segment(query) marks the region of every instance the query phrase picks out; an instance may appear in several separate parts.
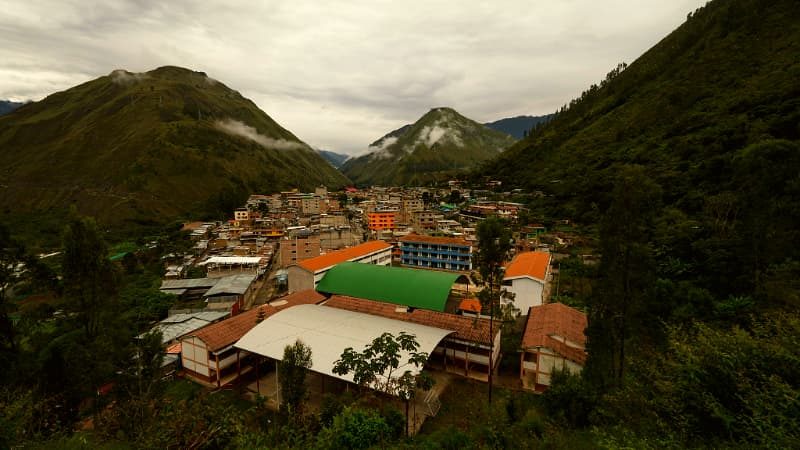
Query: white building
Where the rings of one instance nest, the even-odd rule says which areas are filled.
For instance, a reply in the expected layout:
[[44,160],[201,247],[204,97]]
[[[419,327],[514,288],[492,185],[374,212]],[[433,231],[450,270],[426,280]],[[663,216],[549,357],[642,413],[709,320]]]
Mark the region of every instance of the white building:
[[521,315],[525,315],[531,307],[542,305],[544,301],[544,294],[545,286],[550,275],[550,253],[542,252],[524,252],[516,255],[510,264],[506,267],[503,282],[504,289],[514,295],[513,302],[515,308],[519,309]]

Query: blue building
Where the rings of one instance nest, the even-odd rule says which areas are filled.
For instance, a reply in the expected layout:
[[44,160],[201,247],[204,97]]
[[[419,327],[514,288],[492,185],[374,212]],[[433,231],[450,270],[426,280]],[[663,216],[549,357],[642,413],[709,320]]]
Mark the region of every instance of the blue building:
[[459,271],[470,271],[472,267],[472,247],[470,243],[460,238],[438,237],[411,234],[400,239],[401,261],[402,266]]

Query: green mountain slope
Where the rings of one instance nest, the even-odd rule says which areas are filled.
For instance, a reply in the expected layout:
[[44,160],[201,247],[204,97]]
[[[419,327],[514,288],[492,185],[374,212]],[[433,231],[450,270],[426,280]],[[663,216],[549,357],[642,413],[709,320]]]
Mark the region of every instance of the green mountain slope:
[[708,195],[727,190],[736,191],[747,187],[733,185],[733,163],[743,148],[772,139],[800,140],[800,5],[795,1],[718,0],[690,15],[685,23],[629,66],[616,69],[598,86],[593,86],[530,136],[483,167],[479,174],[500,178],[509,185],[541,190],[552,194],[553,208],[559,213],[593,222],[608,203],[612,178],[622,164],[640,164],[663,187],[666,201],[688,212],[701,211]]
[[515,141],[510,136],[488,128],[463,116],[449,108],[434,108],[427,113],[414,124],[405,126],[386,135],[370,145],[368,154],[348,160],[341,168],[342,172],[355,182],[362,185],[375,184],[393,185],[420,184],[446,177],[455,171],[470,168],[496,155]]
[[298,138],[272,120],[251,101],[203,73],[175,67],[164,67],[145,73],[135,74],[120,70],[59,93],[0,118],[0,215],[10,219],[26,214],[60,214],[73,203],[81,213],[93,215],[106,224],[143,223],[160,223],[188,213],[204,213],[214,208],[219,199],[243,199],[247,193],[297,187],[308,189],[320,184],[337,187],[348,183],[345,178]]

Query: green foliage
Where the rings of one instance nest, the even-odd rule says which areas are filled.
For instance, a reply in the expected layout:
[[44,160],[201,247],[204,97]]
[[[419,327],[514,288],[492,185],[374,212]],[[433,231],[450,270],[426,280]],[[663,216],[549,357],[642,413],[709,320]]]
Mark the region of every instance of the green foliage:
[[392,430],[383,417],[373,410],[347,407],[341,413],[335,417],[333,423],[330,427],[323,429],[318,438],[318,447],[322,449],[366,449],[384,442],[390,438]]
[[587,375],[598,387],[614,386],[622,382],[627,361],[638,347],[646,347],[658,332],[658,322],[648,307],[653,300],[652,287],[655,275],[651,244],[654,218],[657,213],[661,192],[660,187],[650,180],[641,168],[636,166],[623,168],[613,190],[613,201],[605,215],[601,227],[601,246],[602,256],[599,272],[601,276],[596,294],[590,299],[589,310]]
[[590,423],[590,413],[594,410],[597,400],[597,395],[587,381],[579,375],[564,371],[556,371],[551,374],[551,384],[543,396],[544,404],[549,416],[553,419],[565,422],[574,427],[587,427]]
[[427,352],[418,352],[419,345],[414,335],[402,332],[396,336],[387,332],[376,338],[360,352],[356,352],[353,348],[346,348],[339,359],[334,363],[333,372],[340,375],[353,374],[353,380],[356,384],[369,387],[393,395],[397,395],[404,399],[411,399],[417,386],[417,377],[409,377],[410,370],[398,376],[393,373],[401,365],[400,352],[403,351],[409,354],[408,360],[403,362],[403,365],[412,365],[420,369],[428,359]]
[[632,371],[636,379],[647,382],[629,383],[622,389],[605,396],[596,415],[596,423],[601,426],[622,427],[642,439],[670,437],[672,447],[680,447],[688,443],[709,445],[715,447],[727,442],[762,448],[795,448],[800,441],[796,420],[800,411],[800,360],[797,356],[796,347],[800,333],[800,318],[795,314],[769,315],[754,322],[751,330],[716,328],[701,324],[670,328],[668,352],[661,358],[638,359]]
[[[183,215],[213,213],[205,208],[220,206],[211,199],[221,192],[254,192],[275,191],[296,187],[310,189],[321,184],[335,187],[347,184],[347,179],[295,136],[274,121],[254,104],[220,82],[208,82],[204,74],[174,67],[164,67],[139,75],[113,73],[49,96],[11,115],[0,117],[0,166],[10,169],[0,175],[5,194],[0,205],[0,215],[30,228],[57,230],[57,224],[67,216],[63,204],[76,204],[80,213],[94,216],[102,224],[135,229],[161,224]],[[297,149],[266,148],[247,138],[227,133],[218,126],[218,120],[238,120],[270,139],[297,144]],[[130,82],[119,82],[119,76],[130,76]]]
[[[426,185],[435,181],[444,181],[450,178],[455,172],[469,168],[496,155],[513,143],[514,139],[505,134],[488,128],[461,115],[449,108],[436,108],[428,112],[415,123],[390,133],[371,145],[375,148],[383,149],[348,161],[341,167],[342,172],[359,185],[381,184],[386,185]],[[453,135],[458,135],[457,140],[445,136],[431,143],[430,136],[432,128],[448,128]],[[389,138],[397,139],[392,143],[383,144]]]
[[287,345],[284,350],[283,358],[279,365],[278,372],[281,390],[280,394],[282,410],[295,417],[301,415],[303,410],[303,404],[307,396],[307,388],[305,382],[307,371],[312,365],[312,350],[299,339],[292,345]]
[[107,315],[117,313],[115,302],[118,280],[115,266],[108,260],[108,249],[94,221],[88,218],[74,217],[69,223],[64,231],[63,258],[62,262],[64,294],[67,300],[66,306],[68,311],[74,312],[78,322],[82,324],[87,337],[91,339],[98,335]]

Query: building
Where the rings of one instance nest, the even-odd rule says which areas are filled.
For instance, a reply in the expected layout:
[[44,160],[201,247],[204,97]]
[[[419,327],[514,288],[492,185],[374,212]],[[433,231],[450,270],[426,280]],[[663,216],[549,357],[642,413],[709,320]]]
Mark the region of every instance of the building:
[[432,211],[416,211],[411,213],[411,225],[417,233],[422,233],[426,231],[431,231],[436,229],[437,222],[444,219],[444,215],[440,213]]
[[391,265],[391,245],[383,241],[370,241],[356,246],[335,251],[313,258],[302,261],[288,267],[289,293],[309,289],[314,289],[328,270],[340,263],[349,261],[363,263],[385,265]]
[[394,230],[397,211],[378,211],[374,212],[367,213],[368,221],[368,227],[370,231]]
[[401,262],[402,266],[450,270],[455,271],[470,271],[472,267],[472,247],[470,243],[460,238],[437,237],[411,234],[400,238],[401,252]]
[[305,197],[300,200],[300,209],[303,214],[307,215],[320,214],[321,210],[321,201],[320,197],[313,196],[315,197]]
[[196,330],[223,319],[230,314],[225,311],[199,311],[201,312],[174,314],[162,320],[151,329],[150,332],[160,332],[162,337],[162,344],[169,344],[175,341],[179,338]]
[[[444,370],[465,376],[484,380],[488,379],[490,356],[493,347],[492,367],[496,368],[499,361],[501,332],[499,322],[495,321],[494,327],[489,326],[489,319],[462,316],[424,309],[402,309],[388,303],[344,296],[332,296],[324,305],[328,307],[348,310],[405,322],[453,331],[441,340],[429,355],[429,364],[433,363]],[[494,335],[490,339],[490,328]]]
[[305,291],[277,299],[270,304],[261,306],[187,334],[181,340],[181,360],[184,374],[192,380],[211,387],[220,387],[231,383],[252,369],[252,358],[249,353],[240,351],[232,346],[261,321],[273,315],[282,309],[301,304],[316,304],[326,299],[325,297],[313,291]]
[[510,264],[506,267],[503,280],[503,286],[510,293],[514,294],[513,304],[519,310],[521,315],[527,314],[529,308],[543,304],[545,288],[550,272],[550,266],[551,254],[544,252],[524,252],[516,255]]
[[553,370],[567,370],[573,373],[580,373],[585,363],[587,355],[585,349],[586,337],[584,333],[588,323],[586,314],[558,302],[532,307],[528,316],[522,340],[522,351],[520,369],[520,377],[524,388],[543,393],[550,384]]
[[325,197],[328,195],[328,191],[326,186],[320,186],[315,188],[315,190],[314,194],[319,197]]
[[239,222],[245,222],[250,220],[250,211],[245,208],[239,208],[234,211],[234,221]]
[[243,273],[241,274],[219,278],[217,283],[204,294],[207,309],[214,310],[222,310],[229,311],[234,315],[239,313],[247,304],[251,303],[256,293],[255,284],[256,274]]
[[447,310],[455,311],[458,300],[453,298],[449,309],[450,295],[455,283],[466,276],[453,273],[351,263],[341,263],[329,270],[318,284],[316,288],[318,292],[347,296],[389,303],[405,308],[433,310],[443,312]]
[[291,265],[320,255],[320,241],[319,237],[297,237],[293,238],[285,238],[280,241],[280,263],[281,267],[287,267]]

